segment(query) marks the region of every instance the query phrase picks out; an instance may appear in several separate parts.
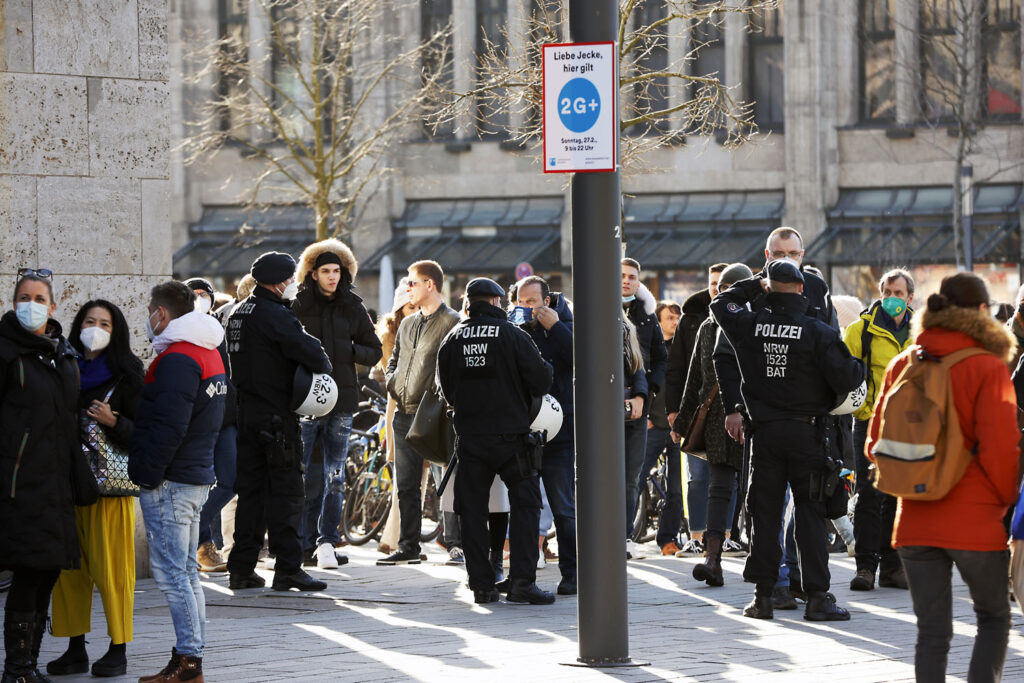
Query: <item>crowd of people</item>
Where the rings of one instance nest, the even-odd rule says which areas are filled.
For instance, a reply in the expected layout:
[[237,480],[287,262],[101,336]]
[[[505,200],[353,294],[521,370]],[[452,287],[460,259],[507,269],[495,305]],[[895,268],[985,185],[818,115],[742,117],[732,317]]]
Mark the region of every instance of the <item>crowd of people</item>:
[[[444,270],[436,261],[414,262],[379,321],[353,289],[359,265],[347,245],[332,239],[310,245],[297,260],[276,251],[261,255],[230,297],[203,277],[161,283],[151,290],[144,329],[156,355],[147,367],[131,350],[132,331],[117,304],[97,298],[81,306],[66,334],[59,323],[50,270],[21,268],[11,309],[0,321],[0,566],[14,572],[4,615],[4,682],[48,680],[38,666],[39,646],[51,612],[53,635],[69,639],[66,652],[43,667],[50,676],[89,672],[86,644],[94,585],[100,592],[111,645],[90,667],[95,677],[124,675],[133,631],[135,496],[142,511],[153,578],[168,601],[176,638],[167,667],[142,681],[202,681],[206,607],[199,572],[227,572],[231,591],[264,587],[257,563],[273,555],[273,590],[321,591],[327,585],[302,568],[336,569],[348,559],[339,552],[348,447],[363,383],[378,378],[388,394],[386,452],[394,464],[394,503],[380,542],[380,567],[420,563],[424,481],[456,473],[440,502],[443,544],[450,564],[463,565],[476,603],[506,600],[542,605],[577,593],[572,302],[540,276],[525,277],[507,290],[486,277],[468,282],[459,311],[446,303]],[[1011,621],[1007,583],[1011,510],[1020,495],[1018,418],[1024,395],[1019,347],[1024,343],[1024,286],[1013,305],[996,305],[983,279],[966,271],[944,278],[938,292],[920,295],[910,272],[896,267],[880,276],[877,298],[865,306],[836,306],[820,273],[803,262],[803,238],[789,227],[771,233],[759,273],[742,263],[710,265],[707,286],[681,302],[658,299],[641,281],[642,265],[629,257],[621,261],[624,440],[620,447],[625,491],[626,560],[640,560],[646,551],[632,540],[641,487],[663,460],[666,485],[655,537],[662,556],[699,557],[692,578],[711,587],[724,585],[723,556],[746,556],[743,576],[755,589],[743,615],[762,620],[803,605],[807,621],[844,621],[851,617],[830,592],[829,545],[841,544],[857,560],[850,590],[909,589],[918,624],[917,680],[941,680],[952,635],[950,579],[953,564],[969,586],[978,622],[970,680],[999,680]],[[934,499],[890,495],[880,479],[909,447],[899,434],[918,417],[897,416],[889,401],[908,385],[908,368],[932,361],[943,372],[950,399],[939,438],[963,438],[955,447],[971,454],[948,493]],[[443,467],[429,462],[410,435],[427,409],[448,405],[453,436]],[[327,413],[298,414],[306,389],[320,374],[332,377],[336,401]],[[554,526],[560,579],[553,593],[536,585],[537,567],[545,562],[545,537]],[[856,474],[851,529],[843,468]],[[545,409],[560,414],[556,427],[539,428]],[[968,348],[948,366],[940,360]]]

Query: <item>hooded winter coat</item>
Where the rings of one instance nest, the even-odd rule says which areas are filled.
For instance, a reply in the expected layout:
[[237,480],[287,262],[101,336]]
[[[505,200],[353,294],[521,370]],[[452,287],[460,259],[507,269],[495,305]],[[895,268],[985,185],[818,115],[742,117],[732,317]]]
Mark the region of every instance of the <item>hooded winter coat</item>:
[[669,347],[664,389],[666,409],[668,413],[678,412],[687,380],[687,375],[696,341],[697,333],[701,325],[710,315],[709,309],[711,300],[710,289],[703,289],[689,296],[681,307],[682,313],[676,332]]
[[[878,393],[883,381],[886,369],[892,359],[912,343],[909,334],[901,345],[897,337],[895,321],[881,307],[881,301],[875,301],[859,318],[848,326],[845,332],[844,341],[853,356],[865,361],[870,360],[870,367],[866,368],[867,397],[864,403],[853,415],[858,420],[869,420],[875,408]],[[865,326],[870,342],[870,350],[866,353],[863,345]],[[913,310],[908,308],[907,316],[913,316]],[[905,325],[911,321],[905,319]]]
[[625,311],[635,327],[642,354],[649,393],[658,393],[664,384],[668,353],[665,346],[662,331],[655,312],[657,304],[654,295],[641,283],[636,294],[636,299],[625,306]]
[[76,352],[62,335],[61,326],[54,320],[48,321],[46,336],[35,335],[21,327],[14,312],[10,310],[0,320],[0,521],[0,568],[70,569],[79,567],[80,555],[71,487],[72,458],[80,454],[78,419],[79,372]]
[[549,393],[559,402],[563,413],[562,427],[556,436],[548,442],[548,446],[572,442],[574,437],[573,360],[573,315],[564,296],[560,293],[550,292],[550,308],[558,314],[559,320],[547,331],[539,322],[533,321],[525,323],[521,327],[530,335],[545,361],[553,367],[553,379]]
[[159,354],[152,362],[146,374],[131,439],[128,468],[130,477],[143,488],[152,489],[165,480],[195,485],[214,484],[213,451],[222,423],[227,391],[227,377],[218,348],[224,337],[224,329],[214,317],[195,311],[171,321],[165,330],[153,340]]
[[[297,277],[302,283],[300,291],[292,307],[292,311],[308,333],[319,340],[330,360],[332,368],[331,374],[338,386],[338,400],[331,414],[353,414],[358,408],[360,387],[355,364],[371,367],[379,362],[382,356],[382,346],[360,297],[351,290],[358,266],[352,251],[338,240],[328,239],[311,245],[304,250],[299,261]],[[342,276],[333,299],[324,295],[312,276],[316,259],[325,252],[334,252],[342,262]]]
[[[912,331],[916,343],[938,358],[973,345],[991,352],[970,357],[956,364],[950,371],[956,409],[965,444],[975,455],[961,480],[943,499],[935,501],[899,501],[893,537],[893,546],[916,545],[979,551],[1006,550],[1007,535],[1003,520],[1009,505],[1017,501],[1018,441],[1016,397],[1006,364],[1013,356],[1016,345],[1011,333],[984,311],[951,306],[938,312],[923,310],[914,317]],[[881,394],[882,400],[908,362],[912,347],[898,355],[886,372]],[[870,423],[866,453],[869,457],[878,438],[882,412],[877,410]]]

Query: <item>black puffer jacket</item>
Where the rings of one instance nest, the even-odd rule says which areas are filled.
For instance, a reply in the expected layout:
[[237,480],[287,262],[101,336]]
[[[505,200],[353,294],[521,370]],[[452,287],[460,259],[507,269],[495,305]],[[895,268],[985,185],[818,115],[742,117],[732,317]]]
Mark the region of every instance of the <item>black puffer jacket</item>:
[[61,327],[53,319],[48,323],[47,336],[40,336],[24,330],[11,310],[0,319],[0,521],[0,568],[61,569],[79,568],[80,555],[71,489],[71,459],[80,450],[77,420],[79,373],[75,351],[61,334]]
[[636,299],[625,306],[624,310],[635,327],[642,354],[648,387],[651,394],[658,393],[664,385],[668,353],[664,343],[663,334],[655,312],[657,303],[653,295],[642,284],[637,292]]
[[339,388],[339,397],[332,414],[346,413],[351,414],[357,410],[359,399],[359,385],[355,364],[371,367],[379,362],[382,356],[382,346],[360,297],[351,291],[345,280],[340,284],[334,299],[323,296],[311,276],[307,275],[304,285],[292,306],[292,311],[305,328],[306,332],[319,340],[328,356],[333,369],[331,373]]
[[78,403],[79,411],[86,409],[91,405],[94,400],[103,401],[113,386],[114,390],[108,401],[112,411],[117,414],[117,421],[113,427],[102,426],[103,431],[116,444],[126,449],[129,447],[142,386],[142,378],[133,378],[126,376],[113,377],[102,384],[81,393]]
[[[707,318],[698,329],[684,392],[674,429],[677,433],[685,434],[697,411],[710,394],[717,380],[713,357],[719,330],[713,318]],[[721,390],[709,407],[705,429],[706,458],[709,463],[727,466],[739,471],[742,465],[743,446],[732,439],[725,430],[724,421],[726,413]]]
[[667,413],[677,412],[680,406],[698,330],[703,322],[710,316],[709,309],[711,300],[710,289],[703,289],[689,296],[681,307],[682,313],[677,329],[669,348],[664,393]]

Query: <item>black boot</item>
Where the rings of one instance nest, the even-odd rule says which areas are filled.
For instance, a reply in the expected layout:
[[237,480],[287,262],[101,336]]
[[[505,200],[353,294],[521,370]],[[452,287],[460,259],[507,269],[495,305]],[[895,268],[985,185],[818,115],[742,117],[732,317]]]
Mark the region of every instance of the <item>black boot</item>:
[[272,589],[276,591],[287,591],[292,588],[296,588],[300,591],[324,591],[327,587],[327,583],[313,578],[303,570],[299,569],[298,571],[288,575],[275,574],[272,584]]
[[746,617],[760,619],[773,619],[773,608],[771,596],[759,596],[755,594],[754,600],[744,608],[743,615]]
[[808,599],[805,611],[804,619],[810,621],[846,621],[850,619],[850,615],[847,610],[838,606],[835,598],[831,593],[825,592],[816,592],[808,595]]
[[35,663],[32,657],[35,635],[35,613],[22,613],[5,611],[4,630],[5,653],[6,655],[2,683],[29,683],[40,679],[36,676]]
[[114,644],[112,641],[106,654],[94,663],[92,667],[92,675],[98,677],[112,677],[124,675],[127,669],[126,650],[126,644]]
[[85,646],[85,635],[70,637],[67,650],[58,658],[48,663],[46,667],[47,672],[52,675],[64,675],[88,673],[89,669],[88,655]]
[[692,571],[693,577],[698,580],[705,581],[708,586],[719,587],[724,585],[724,579],[721,562],[723,538],[716,535],[705,534],[704,538],[707,555],[704,562],[695,566]]
[[517,579],[513,581],[512,586],[507,595],[507,601],[514,603],[528,603],[536,605],[547,605],[555,603],[555,596],[551,593],[541,589],[533,582],[523,579]]
[[33,667],[32,676],[30,679],[34,683],[50,683],[50,679],[43,674],[38,667],[38,657],[43,635],[46,629],[47,619],[46,613],[36,615],[36,619],[33,624],[33,638],[31,650],[32,654],[32,663]]
[[496,551],[491,549],[489,556],[491,565],[494,571],[495,578],[494,580],[496,584],[502,582],[504,579],[503,563],[502,561],[503,553],[500,549]]

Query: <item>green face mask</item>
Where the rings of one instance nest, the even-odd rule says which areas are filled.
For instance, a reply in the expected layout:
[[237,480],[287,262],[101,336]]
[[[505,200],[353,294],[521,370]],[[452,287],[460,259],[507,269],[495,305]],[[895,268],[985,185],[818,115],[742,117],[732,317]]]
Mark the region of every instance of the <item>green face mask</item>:
[[906,311],[906,302],[903,300],[897,297],[890,296],[882,300],[881,306],[885,312],[895,319],[897,317]]

